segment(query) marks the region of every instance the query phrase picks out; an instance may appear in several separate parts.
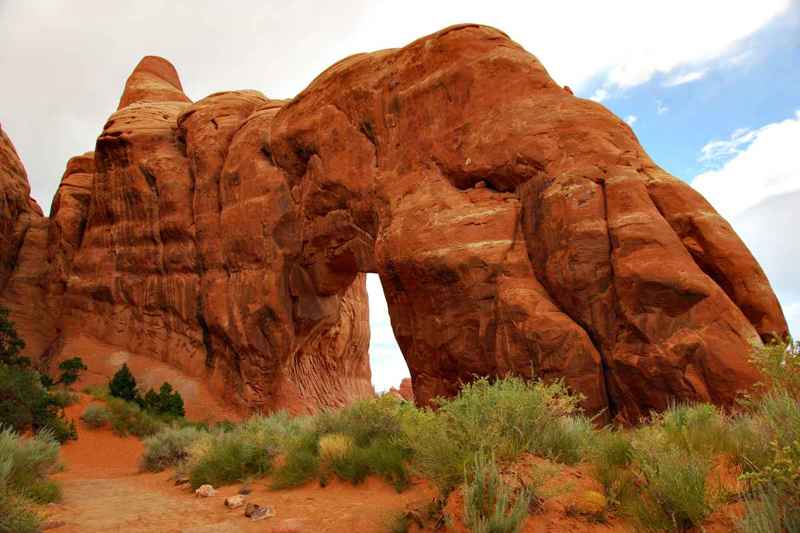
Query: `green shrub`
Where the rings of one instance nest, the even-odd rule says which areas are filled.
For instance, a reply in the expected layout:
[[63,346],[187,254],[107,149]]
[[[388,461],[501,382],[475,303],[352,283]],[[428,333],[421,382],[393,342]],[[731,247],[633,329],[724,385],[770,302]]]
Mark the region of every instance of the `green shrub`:
[[113,376],[108,385],[108,389],[111,396],[130,402],[135,402],[139,397],[136,380],[125,363]]
[[390,533],[409,533],[413,522],[406,511],[392,515],[388,520],[387,528]]
[[283,463],[277,468],[272,477],[270,488],[276,490],[300,486],[312,480],[320,474],[320,467],[318,433],[311,431],[302,431],[285,445]]
[[632,444],[624,434],[609,429],[605,429],[598,433],[594,440],[594,446],[589,456],[591,462],[594,467],[596,477],[602,484],[611,503],[618,504],[621,496],[628,488],[633,480],[630,468],[634,452]]
[[81,420],[90,427],[95,429],[103,427],[109,424],[112,415],[106,406],[99,404],[89,404],[81,416]]
[[767,485],[748,493],[745,497],[745,513],[738,525],[739,530],[745,533],[760,533],[793,532],[800,531],[800,504],[797,493],[792,496],[784,493],[775,487]]
[[65,402],[61,395],[52,396],[41,384],[38,373],[26,367],[14,366],[0,364],[0,425],[8,426],[19,432],[29,430],[36,432],[46,429],[50,430],[60,443],[77,437],[74,424],[64,418],[62,409],[59,404]]
[[790,340],[785,342],[774,342],[754,350],[750,359],[766,378],[765,386],[783,391],[796,400],[800,400],[800,343],[795,343]]
[[185,416],[184,403],[182,397],[178,392],[173,390],[172,386],[166,382],[161,385],[159,392],[157,393],[152,389],[148,391],[143,399],[143,407],[148,411],[159,415],[168,417],[181,418]]
[[49,390],[50,400],[52,404],[61,409],[63,409],[74,404],[78,403],[80,399],[79,395],[69,389],[57,387]]
[[31,510],[29,502],[24,498],[18,496],[0,487],[0,532],[5,533],[40,533],[40,518]]
[[[388,440],[382,439],[374,440],[366,447],[355,445],[349,448],[341,455],[334,457],[330,462],[330,471],[341,479],[357,484],[363,481],[372,473],[381,476],[394,486],[399,493],[409,486],[409,477],[405,462],[408,458],[407,451]],[[323,476],[327,475],[327,471],[323,469]],[[324,485],[325,478],[322,479]]]
[[25,343],[18,335],[14,324],[9,318],[9,312],[5,307],[0,307],[0,364],[25,367],[30,366],[30,359],[20,355],[21,351],[25,348]]
[[74,358],[67,359],[61,362],[58,367],[61,373],[55,384],[62,384],[66,386],[72,385],[74,383],[78,380],[80,373],[88,369],[80,357],[72,357]]
[[287,448],[295,437],[309,431],[310,420],[302,417],[291,418],[284,411],[267,417],[259,416],[253,417],[243,422],[229,431],[218,430],[196,441],[190,448],[185,468],[194,487],[206,483],[221,485],[241,481],[247,478],[262,476],[270,472],[276,455]]
[[735,446],[731,441],[729,420],[712,404],[698,404],[690,405],[682,404],[671,407],[660,416],[655,419],[654,423],[661,426],[668,444],[683,450],[691,454],[699,454],[709,457],[716,454],[730,451]]
[[590,419],[579,415],[560,417],[551,424],[543,428],[540,440],[536,447],[539,454],[558,462],[572,465],[577,463],[584,457],[586,449],[590,446],[594,437],[594,429]]
[[660,530],[669,529],[681,531],[700,524],[711,510],[706,489],[706,479],[712,466],[708,459],[698,455],[689,455],[684,450],[671,446],[665,446],[657,442],[651,442],[635,450],[635,459],[641,478],[641,482],[637,489],[625,495],[623,505],[643,530]]
[[330,465],[333,461],[341,459],[347,455],[352,449],[354,445],[352,439],[347,435],[336,433],[333,433],[322,436],[319,440],[319,455],[321,464],[325,466]]
[[204,433],[192,427],[167,428],[144,440],[145,450],[141,459],[142,469],[157,472],[179,464],[188,458],[190,448]]
[[271,469],[275,451],[268,442],[249,438],[247,434],[237,431],[214,435],[207,452],[194,463],[189,474],[192,487],[196,488],[204,484],[219,486],[242,481],[250,477],[259,477],[267,474]]
[[82,392],[89,395],[95,400],[101,400],[105,401],[111,396],[107,386],[105,385],[89,385],[84,388]]
[[465,469],[477,452],[491,453],[500,461],[510,460],[526,450],[561,461],[575,462],[585,447],[579,441],[587,435],[588,422],[578,418],[563,422],[559,418],[576,414],[579,398],[571,395],[561,383],[526,382],[517,378],[507,378],[491,382],[483,378],[466,385],[455,398],[438,402],[439,410],[410,410],[403,413],[402,419],[408,446],[413,452],[414,464],[421,473],[432,480],[444,494],[459,483]]
[[32,438],[22,437],[10,428],[0,428],[0,531],[18,533],[39,532],[40,519],[32,509],[31,502],[46,503],[59,500],[61,496],[60,486],[46,477],[59,468],[58,459],[59,446],[49,431],[43,431]]
[[373,440],[399,438],[402,434],[402,429],[400,415],[401,403],[390,395],[374,399],[360,400],[336,411],[330,410],[323,411],[316,418],[316,429],[319,434],[338,433],[351,437],[357,446],[367,447]]
[[32,438],[22,437],[10,428],[0,429],[0,489],[44,503],[58,500],[60,496],[60,491],[57,485],[47,479],[47,476],[60,468],[58,460],[59,450],[59,444],[49,431],[42,431]]
[[473,533],[518,533],[522,529],[523,521],[527,516],[531,495],[526,489],[515,494],[501,479],[494,461],[479,453],[475,455],[472,476],[465,474],[464,491],[464,515],[466,524]]
[[166,426],[164,422],[153,415],[140,408],[137,404],[116,398],[109,398],[107,402],[107,407],[110,414],[110,420],[111,426],[114,432],[122,436],[133,435],[139,437],[147,437],[155,434]]
[[391,484],[400,493],[410,485],[410,477],[406,464],[410,457],[410,450],[390,440],[374,440],[363,452],[364,460],[369,469],[369,473],[379,475]]

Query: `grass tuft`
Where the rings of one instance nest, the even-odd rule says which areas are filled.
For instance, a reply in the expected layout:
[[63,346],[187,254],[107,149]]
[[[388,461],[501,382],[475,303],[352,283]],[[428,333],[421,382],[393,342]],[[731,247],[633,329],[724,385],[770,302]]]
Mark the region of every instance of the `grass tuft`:
[[494,461],[481,454],[476,454],[472,471],[472,475],[465,474],[464,492],[464,514],[466,524],[473,533],[517,533],[521,530],[524,520],[528,514],[531,495],[528,491],[522,490],[515,494],[501,478]]
[[193,427],[185,427],[181,428],[170,428],[163,430],[144,440],[145,450],[141,459],[141,466],[143,470],[158,472],[170,467],[179,465],[188,458],[190,447],[203,436],[203,432]]

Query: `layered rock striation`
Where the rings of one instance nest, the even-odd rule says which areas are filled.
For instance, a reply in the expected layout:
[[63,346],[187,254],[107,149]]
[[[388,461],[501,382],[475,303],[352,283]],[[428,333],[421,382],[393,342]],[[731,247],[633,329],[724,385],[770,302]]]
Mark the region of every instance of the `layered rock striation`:
[[71,159],[48,219],[34,208],[23,168],[6,138],[2,137],[2,303],[26,300],[31,307],[12,306],[17,322],[28,323],[34,310],[46,319],[35,336],[33,355],[53,357],[65,338],[78,333],[158,358],[207,381],[224,398],[248,408],[309,410],[371,395],[365,272],[380,273],[396,337],[411,371],[416,402],[454,394],[461,383],[477,376],[515,375],[561,380],[584,396],[586,409],[632,419],[677,400],[702,400],[727,405],[759,378],[747,357],[754,344],[788,333],[781,309],[761,268],[728,224],[698,193],[651,162],[628,125],[597,103],[576,97],[553,81],[538,60],[498,30],[473,24],[451,27],[399,49],[352,56],[327,69],[292,101],[272,100],[255,91],[223,91],[193,103],[184,94],[174,67],[161,58],[145,57],[128,80],[119,107],[105,125],[93,153]]

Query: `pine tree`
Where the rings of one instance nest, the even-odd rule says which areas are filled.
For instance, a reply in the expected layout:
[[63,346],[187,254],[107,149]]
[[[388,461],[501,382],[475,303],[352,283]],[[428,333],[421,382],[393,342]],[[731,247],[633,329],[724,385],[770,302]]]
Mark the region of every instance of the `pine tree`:
[[17,334],[14,324],[9,318],[9,311],[0,306],[0,362],[9,365],[30,366],[30,359],[19,355],[25,346],[24,341]]
[[112,396],[123,399],[134,403],[139,397],[136,380],[125,363],[123,365],[115,374],[109,383],[109,390]]
[[59,370],[61,370],[61,374],[57,383],[69,386],[76,382],[81,372],[87,370],[88,368],[84,363],[80,357],[74,357],[63,361],[59,365]]

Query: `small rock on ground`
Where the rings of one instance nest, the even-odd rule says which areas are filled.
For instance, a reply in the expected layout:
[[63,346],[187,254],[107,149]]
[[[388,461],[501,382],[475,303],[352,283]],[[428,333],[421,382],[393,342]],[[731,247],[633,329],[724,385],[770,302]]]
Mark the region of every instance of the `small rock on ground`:
[[273,508],[268,506],[263,506],[253,503],[248,503],[245,509],[245,516],[249,518],[254,521],[264,519],[275,515]]
[[215,495],[216,491],[213,486],[208,484],[204,484],[199,487],[195,492],[196,496],[201,497],[210,497]]
[[240,507],[245,504],[245,500],[244,496],[240,495],[233,495],[235,496],[230,496],[225,499],[225,506],[231,509],[235,509]]

